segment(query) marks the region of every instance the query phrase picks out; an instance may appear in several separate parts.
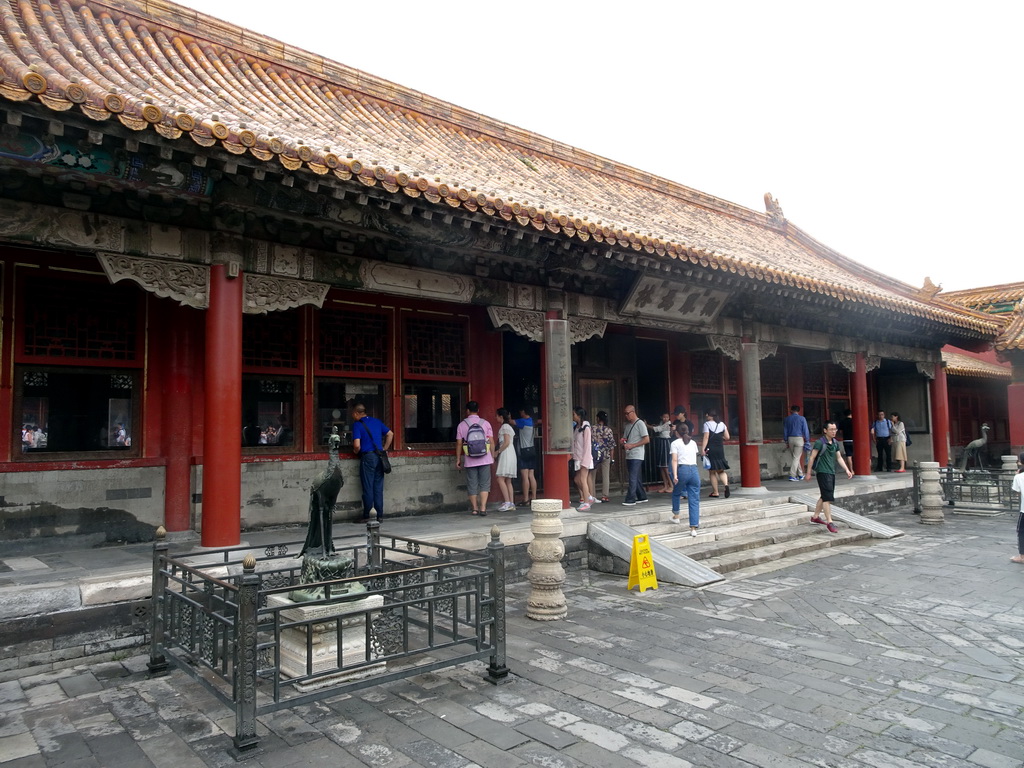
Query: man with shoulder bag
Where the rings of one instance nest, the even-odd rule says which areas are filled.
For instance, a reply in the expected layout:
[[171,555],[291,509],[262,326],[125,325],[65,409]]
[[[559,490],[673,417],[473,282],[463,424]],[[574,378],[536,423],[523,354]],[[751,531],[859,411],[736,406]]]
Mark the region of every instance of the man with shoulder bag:
[[390,472],[390,462],[387,456],[387,451],[391,446],[394,435],[392,431],[378,419],[367,415],[365,406],[357,403],[353,409],[354,422],[353,427],[353,452],[360,457],[360,476],[362,491],[363,517],[353,522],[369,522],[371,510],[375,510],[378,523],[383,520],[384,512],[383,493],[385,472]]

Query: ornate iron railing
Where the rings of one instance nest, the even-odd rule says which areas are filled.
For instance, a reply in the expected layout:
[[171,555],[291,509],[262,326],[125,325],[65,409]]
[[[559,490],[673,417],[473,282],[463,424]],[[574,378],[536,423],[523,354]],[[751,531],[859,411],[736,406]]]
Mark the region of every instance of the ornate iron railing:
[[[174,664],[201,682],[236,713],[235,756],[249,756],[258,745],[256,719],[259,715],[469,661],[488,658],[486,678],[497,685],[509,675],[505,664],[504,547],[495,528],[485,551],[477,552],[395,536],[381,536],[377,522],[370,522],[365,542],[338,549],[338,556],[352,559],[351,577],[301,585],[301,564],[292,553],[301,549],[302,541],[271,545],[258,556],[245,546],[203,552],[200,556],[172,557],[164,541],[154,546],[152,628],[150,670],[156,675]],[[313,598],[296,603],[288,595],[298,588],[320,591]]]
[[[945,466],[938,469],[943,498],[948,506],[976,513],[1000,514],[1006,512],[1012,512],[1019,508],[1019,495],[1012,491],[1012,484],[1015,473],[1012,469],[979,469],[963,471],[953,466]],[[915,463],[912,468],[914,480],[913,494],[914,512],[918,514],[921,510],[921,476],[920,467]]]

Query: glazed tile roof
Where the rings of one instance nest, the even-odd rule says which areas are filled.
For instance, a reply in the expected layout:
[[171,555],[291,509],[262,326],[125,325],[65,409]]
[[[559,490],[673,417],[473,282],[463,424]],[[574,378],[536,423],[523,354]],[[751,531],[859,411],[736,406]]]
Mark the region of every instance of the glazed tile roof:
[[768,215],[754,211],[452,105],[162,0],[0,0],[0,97],[13,101],[36,99],[53,111],[77,109],[96,121],[115,120],[135,131],[153,130],[169,141],[187,137],[202,147],[215,146],[296,172],[333,176],[385,189],[388,193],[493,216],[530,228],[688,262],[758,280],[915,316],[973,336],[993,336],[1003,324],[1002,320],[941,301],[845,258],[788,223],[767,195]]
[[992,286],[982,287],[966,290],[943,292],[939,295],[947,301],[967,307],[987,310],[992,307],[997,310],[1008,305],[1019,305],[1024,299],[1024,282],[1018,282]]
[[944,350],[941,357],[946,366],[947,374],[958,376],[1006,379],[1009,380],[1012,376],[1011,368],[979,359],[965,354]]
[[939,297],[945,300],[971,309],[1003,317],[1007,324],[997,338],[994,346],[998,351],[1017,350],[1024,350],[1024,282],[1017,282],[958,291],[944,292]]

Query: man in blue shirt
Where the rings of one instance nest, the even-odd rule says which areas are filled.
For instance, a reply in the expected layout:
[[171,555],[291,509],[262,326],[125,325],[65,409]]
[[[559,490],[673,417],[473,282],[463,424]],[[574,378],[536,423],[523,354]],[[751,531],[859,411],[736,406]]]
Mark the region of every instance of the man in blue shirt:
[[353,427],[353,452],[360,457],[360,476],[362,491],[363,514],[361,520],[352,521],[365,523],[369,521],[371,510],[375,509],[377,522],[382,521],[384,514],[383,496],[384,472],[378,450],[387,451],[393,440],[393,432],[378,419],[368,416],[364,404],[356,404],[353,409],[354,422]]
[[884,411],[880,410],[877,415],[877,419],[872,425],[870,432],[875,441],[878,458],[875,472],[891,471],[892,467],[891,440],[891,422],[887,419]]
[[791,462],[789,470],[789,481],[799,481],[805,477],[803,464],[804,454],[804,447],[810,443],[809,431],[807,421],[800,413],[800,406],[793,405],[789,416],[785,418],[783,423],[784,431],[784,439],[787,443],[789,452],[791,456]]

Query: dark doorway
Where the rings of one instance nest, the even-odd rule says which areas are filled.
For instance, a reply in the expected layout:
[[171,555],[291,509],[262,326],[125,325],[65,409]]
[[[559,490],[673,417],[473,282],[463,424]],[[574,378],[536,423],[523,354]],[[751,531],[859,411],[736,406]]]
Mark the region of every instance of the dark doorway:
[[540,402],[541,362],[540,357],[541,345],[517,334],[506,332],[503,337],[503,405],[517,417],[521,407],[532,408],[534,413],[540,414]]
[[649,423],[658,424],[663,413],[672,411],[668,393],[668,356],[667,343],[663,340],[642,339],[638,338],[636,342],[636,404],[638,412]]

